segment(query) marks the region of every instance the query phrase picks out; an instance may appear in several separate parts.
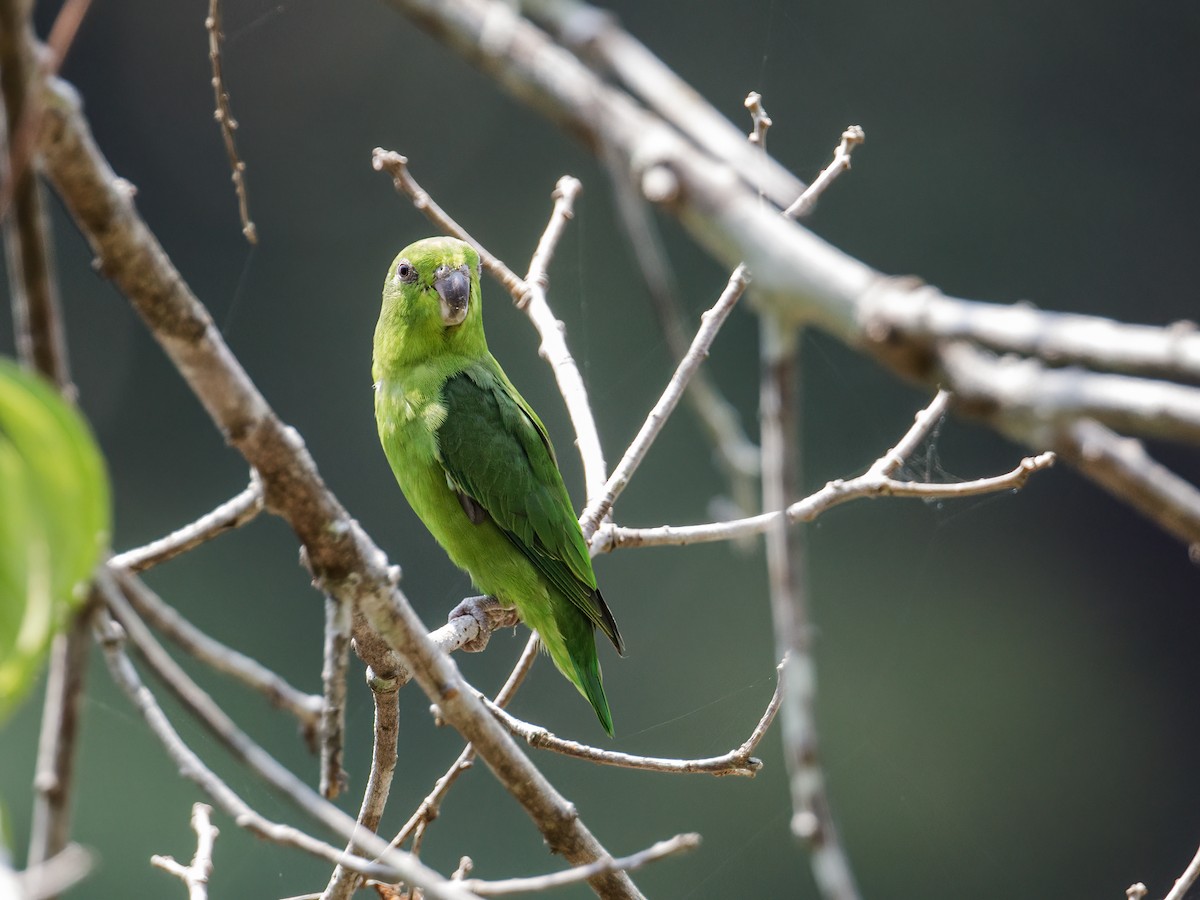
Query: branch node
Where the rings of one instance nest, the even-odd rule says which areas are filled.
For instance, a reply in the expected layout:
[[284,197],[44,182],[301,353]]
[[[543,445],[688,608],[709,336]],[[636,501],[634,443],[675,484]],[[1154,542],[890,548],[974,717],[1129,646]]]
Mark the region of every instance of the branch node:
[[643,196],[650,202],[656,204],[669,204],[678,198],[680,191],[680,183],[677,175],[668,165],[660,163],[649,166],[642,174],[641,185]]
[[760,93],[752,90],[745,99],[744,105],[751,115],[752,121],[752,130],[748,136],[750,143],[760,146],[764,146],[768,129],[774,124],[766,111]]

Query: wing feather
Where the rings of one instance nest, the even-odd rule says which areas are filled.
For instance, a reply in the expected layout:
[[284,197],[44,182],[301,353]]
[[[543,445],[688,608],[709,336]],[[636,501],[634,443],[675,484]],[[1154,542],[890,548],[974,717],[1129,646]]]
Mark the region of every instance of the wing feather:
[[[475,524],[489,516],[553,587],[566,597],[623,652],[623,643],[614,620],[597,587],[588,552],[544,426],[491,358],[447,380],[442,393],[447,415],[438,430],[439,451],[448,482],[458,492],[465,512]],[[472,514],[477,510],[487,516]]]

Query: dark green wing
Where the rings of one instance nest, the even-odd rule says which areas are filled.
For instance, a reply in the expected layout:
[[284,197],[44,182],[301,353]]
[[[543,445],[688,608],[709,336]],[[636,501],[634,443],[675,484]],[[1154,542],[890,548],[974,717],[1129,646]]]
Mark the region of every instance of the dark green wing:
[[441,460],[451,486],[457,490],[466,515],[477,525],[486,513],[548,580],[612,641],[618,652],[623,653],[623,642],[611,613],[598,590],[588,552],[543,424],[492,360],[493,368],[480,362],[446,381],[442,398],[447,414],[437,433]]

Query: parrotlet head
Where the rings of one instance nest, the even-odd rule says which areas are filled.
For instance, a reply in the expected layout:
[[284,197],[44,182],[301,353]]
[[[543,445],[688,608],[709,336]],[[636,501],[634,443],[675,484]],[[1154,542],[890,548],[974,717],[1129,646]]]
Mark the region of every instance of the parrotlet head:
[[474,356],[485,350],[479,280],[480,260],[477,251],[464,241],[449,237],[434,237],[418,241],[402,249],[390,266],[384,280],[381,311],[375,334],[375,362],[378,379],[393,365],[411,365],[429,357],[445,354]]

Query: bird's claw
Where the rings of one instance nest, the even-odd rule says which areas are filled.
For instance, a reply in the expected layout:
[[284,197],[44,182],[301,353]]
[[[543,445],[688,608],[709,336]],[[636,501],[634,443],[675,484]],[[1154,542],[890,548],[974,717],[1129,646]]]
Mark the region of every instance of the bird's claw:
[[520,621],[515,608],[503,607],[494,597],[488,596],[467,597],[451,611],[448,617],[448,622],[463,616],[470,616],[476,621],[478,628],[477,636],[462,645],[464,652],[481,652],[486,648],[492,632],[497,629],[513,627]]

